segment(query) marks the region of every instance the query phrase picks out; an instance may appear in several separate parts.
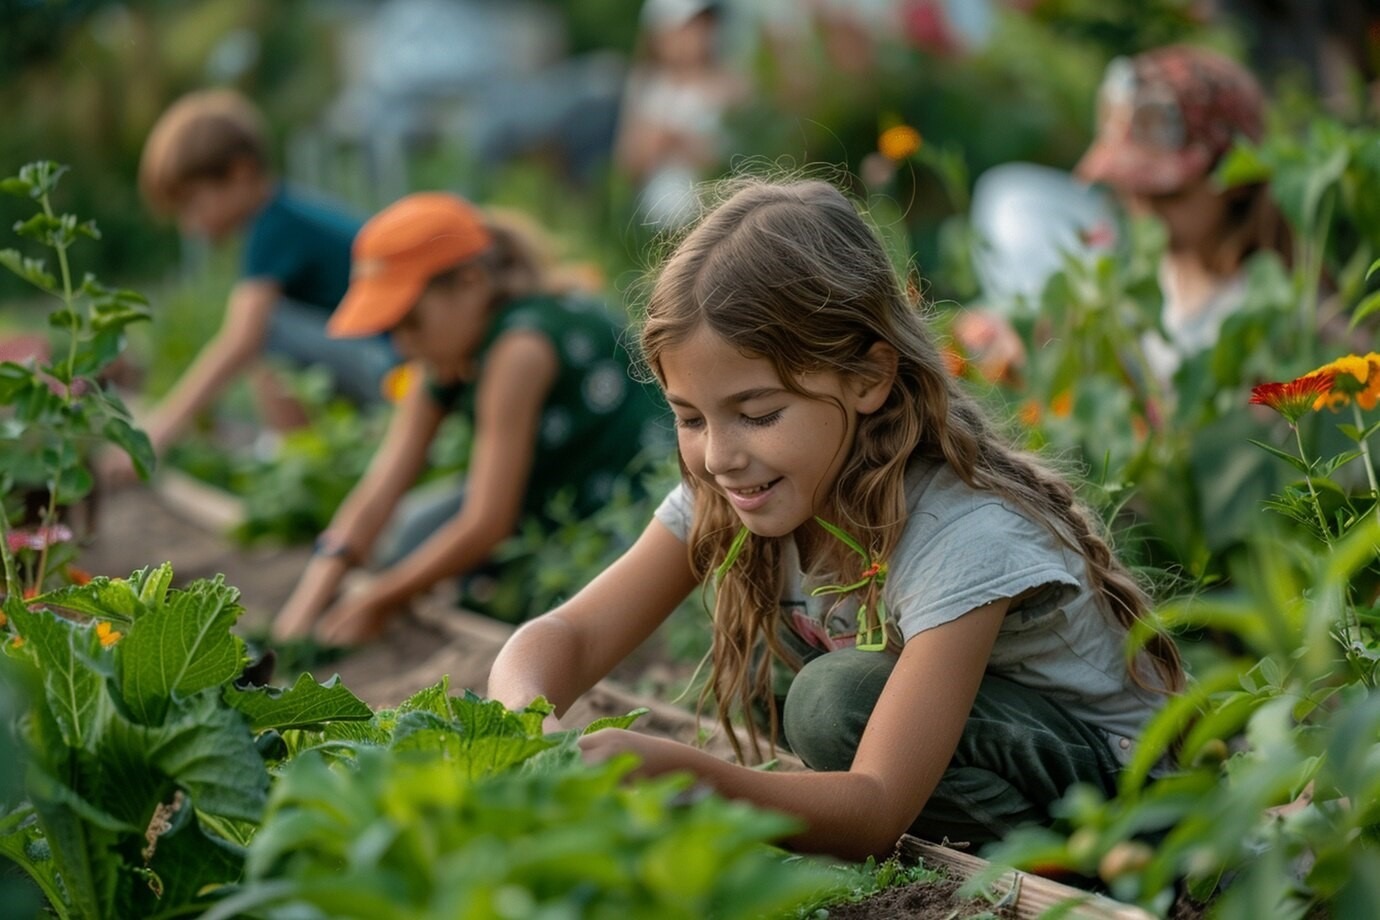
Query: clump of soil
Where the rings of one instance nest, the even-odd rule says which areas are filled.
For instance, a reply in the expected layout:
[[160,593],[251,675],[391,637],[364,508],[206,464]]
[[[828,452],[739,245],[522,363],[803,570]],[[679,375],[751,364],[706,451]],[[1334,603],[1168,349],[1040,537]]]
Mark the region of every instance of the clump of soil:
[[876,920],[880,918],[924,918],[928,920],[940,920],[982,917],[1003,920],[1014,920],[1018,916],[1014,905],[996,906],[983,899],[967,899],[958,895],[962,883],[956,879],[943,878],[928,882],[918,882],[885,890],[860,902],[827,907],[827,920]]

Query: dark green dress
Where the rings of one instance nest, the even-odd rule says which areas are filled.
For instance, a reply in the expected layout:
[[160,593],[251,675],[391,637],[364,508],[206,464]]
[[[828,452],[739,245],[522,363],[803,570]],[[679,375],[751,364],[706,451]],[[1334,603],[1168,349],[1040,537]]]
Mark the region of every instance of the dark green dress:
[[[666,405],[656,387],[633,380],[630,356],[623,343],[628,331],[603,304],[587,297],[569,296],[531,296],[503,306],[484,339],[476,362],[479,374],[495,341],[514,330],[532,330],[544,336],[556,350],[560,368],[542,409],[533,464],[524,495],[523,514],[541,517],[552,500],[564,489],[572,488],[576,515],[588,516],[609,500],[616,482],[634,460],[654,451],[658,457],[669,449],[675,437]],[[466,383],[443,386],[432,383],[429,390],[439,406],[474,416],[476,388]]]

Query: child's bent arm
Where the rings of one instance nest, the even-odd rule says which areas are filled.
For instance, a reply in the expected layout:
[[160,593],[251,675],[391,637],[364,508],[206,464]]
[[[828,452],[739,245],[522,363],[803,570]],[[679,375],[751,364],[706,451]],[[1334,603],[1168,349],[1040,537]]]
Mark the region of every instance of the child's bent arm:
[[949,623],[917,635],[906,644],[868,722],[849,772],[766,773],[735,765],[683,744],[629,733],[593,734],[585,740],[586,753],[596,759],[629,748],[643,756],[643,771],[652,774],[689,769],[724,794],[802,817],[807,828],[789,842],[797,849],[856,859],[890,854],[896,841],[921,812],[949,763],[974,702],[993,644],[1010,601],[1004,599],[974,610]]
[[425,386],[415,384],[404,396],[389,424],[380,447],[371,460],[365,474],[351,491],[335,514],[328,529],[333,538],[344,543],[357,555],[365,557],[403,494],[418,478],[426,464],[428,448],[444,417],[444,412],[433,400]]
[[334,515],[323,539],[345,550],[342,554],[314,555],[273,623],[273,635],[281,642],[308,634],[321,613],[334,597],[345,574],[351,566],[366,560],[377,536],[386,523],[404,490],[416,479],[426,461],[427,449],[444,415],[423,386],[416,386],[407,393],[390,423],[382,443],[365,474]]
[[427,588],[441,579],[470,570],[488,559],[498,544],[516,530],[535,453],[542,407],[560,368],[551,342],[536,333],[521,331],[506,334],[493,346],[477,386],[474,443],[461,511],[400,563],[378,577],[379,602],[395,603]]
[[163,453],[197,413],[211,403],[239,372],[253,360],[262,346],[272,311],[282,294],[276,283],[250,280],[237,283],[231,292],[222,326],[155,410],[146,427],[156,453]]
[[499,653],[489,676],[487,694],[510,707],[523,707],[540,695],[554,703],[558,715],[644,641],[698,584],[690,568],[685,544],[661,523],[653,519],[634,545],[566,603],[520,628]]

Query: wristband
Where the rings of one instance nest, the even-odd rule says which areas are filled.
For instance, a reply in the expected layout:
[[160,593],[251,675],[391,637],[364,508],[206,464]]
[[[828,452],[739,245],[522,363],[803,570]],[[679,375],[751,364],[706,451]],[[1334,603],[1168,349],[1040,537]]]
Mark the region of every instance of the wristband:
[[350,567],[358,566],[361,562],[352,547],[342,539],[327,532],[318,536],[313,545],[313,554],[318,557],[325,558],[337,558],[342,560]]

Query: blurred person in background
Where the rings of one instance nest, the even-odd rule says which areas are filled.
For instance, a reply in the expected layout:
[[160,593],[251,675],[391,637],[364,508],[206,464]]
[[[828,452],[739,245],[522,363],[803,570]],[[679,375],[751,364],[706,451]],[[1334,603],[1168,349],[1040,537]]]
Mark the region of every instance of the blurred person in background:
[[1246,292],[1243,264],[1254,253],[1271,249],[1287,260],[1291,251],[1287,227],[1264,182],[1224,189],[1212,174],[1239,137],[1258,142],[1264,131],[1264,96],[1255,78],[1240,64],[1208,49],[1175,45],[1112,61],[1099,91],[1097,136],[1074,171],[1083,180],[1108,185],[1125,201],[1130,212],[1154,215],[1167,230],[1167,248],[1160,265],[1160,284],[1164,299],[1161,317],[1163,336],[1151,335],[1144,343],[1152,370],[1167,382],[1183,360],[1215,346],[1223,321],[1242,306]]
[[[349,645],[371,639],[418,594],[438,583],[492,566],[494,550],[529,517],[552,526],[543,516],[560,493],[574,490],[573,512],[584,518],[606,504],[629,466],[667,439],[663,407],[651,389],[631,379],[620,325],[601,303],[581,295],[557,293],[543,253],[530,228],[442,192],[423,192],[402,198],[366,223],[354,241],[352,282],[327,331],[347,340],[387,333],[409,364],[407,390],[367,471],[316,542],[315,555],[272,626],[277,642],[315,635],[330,645]],[[465,481],[443,481],[404,497],[428,463],[428,449],[445,416],[460,412],[472,421],[473,435]],[[379,561],[371,577],[337,597],[346,573],[372,559]]]
[[[344,342],[327,337],[326,321],[345,292],[350,277],[350,244],[360,224],[356,219],[279,181],[270,164],[269,141],[261,114],[249,100],[230,89],[193,92],[174,103],[155,124],[144,146],[139,173],[140,190],[154,212],[175,218],[181,233],[219,244],[239,235],[244,238],[240,279],[230,292],[220,329],[143,423],[157,455],[162,456],[187,426],[241,374],[250,374],[262,415],[270,430],[287,430],[306,422],[300,407],[261,358],[266,355],[298,366],[323,365],[331,371],[337,391],[361,403],[380,400],[380,382],[397,360],[386,339],[376,337]],[[118,483],[134,478],[128,456],[110,451],[100,461],[105,480]]]
[[[1264,97],[1257,81],[1243,66],[1220,54],[1200,47],[1174,45],[1111,61],[1099,91],[1097,136],[1074,170],[1078,179],[1111,187],[1132,214],[1150,214],[1164,224],[1168,244],[1160,265],[1162,335],[1151,333],[1143,343],[1152,372],[1166,388],[1183,360],[1213,347],[1225,319],[1241,307],[1246,291],[1243,263],[1256,251],[1274,250],[1287,260],[1290,252],[1288,230],[1264,183],[1224,189],[1213,176],[1214,170],[1239,137],[1257,141],[1263,133]],[[1004,317],[988,309],[966,312],[955,323],[955,338],[981,363],[995,354],[1018,367],[1024,348]]]
[[671,230],[685,225],[698,215],[694,185],[725,157],[723,115],[746,96],[746,84],[727,64],[721,48],[724,8],[710,0],[647,0],[642,9],[640,47],[625,89],[615,147],[616,165],[639,189],[639,210],[647,224]]

